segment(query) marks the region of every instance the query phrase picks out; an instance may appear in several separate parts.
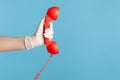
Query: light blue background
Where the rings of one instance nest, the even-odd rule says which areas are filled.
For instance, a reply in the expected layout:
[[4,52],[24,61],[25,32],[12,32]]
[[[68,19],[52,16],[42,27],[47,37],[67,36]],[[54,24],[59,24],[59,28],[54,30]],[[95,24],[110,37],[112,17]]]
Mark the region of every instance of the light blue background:
[[[43,72],[39,80],[120,80],[120,0],[0,0],[0,35],[3,36],[21,37],[22,36],[30,35],[34,34],[35,30],[36,30],[40,20],[44,17],[48,8],[55,5],[59,6],[61,8],[58,20],[53,22],[54,24],[54,32],[55,30],[54,38],[58,43],[60,51],[60,54],[55,56]],[[46,50],[45,46],[41,46],[30,50],[24,50],[9,52],[1,52],[0,55],[0,80],[32,80],[36,74],[40,69],[45,62],[49,57],[49,55]]]

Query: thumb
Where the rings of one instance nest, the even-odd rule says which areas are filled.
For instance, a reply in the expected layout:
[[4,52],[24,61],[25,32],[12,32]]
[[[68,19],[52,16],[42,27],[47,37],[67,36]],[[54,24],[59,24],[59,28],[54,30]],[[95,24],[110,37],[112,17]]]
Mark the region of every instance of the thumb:
[[45,17],[40,21],[40,23],[35,33],[35,36],[42,36],[43,34],[43,29]]

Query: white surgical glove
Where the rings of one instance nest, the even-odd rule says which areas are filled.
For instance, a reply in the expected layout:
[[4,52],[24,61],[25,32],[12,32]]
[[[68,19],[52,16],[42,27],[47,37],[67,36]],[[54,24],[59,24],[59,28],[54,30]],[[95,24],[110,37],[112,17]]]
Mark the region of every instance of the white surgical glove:
[[35,36],[26,36],[25,39],[25,45],[26,49],[34,48],[35,47],[40,46],[44,44],[44,37],[47,38],[52,39],[53,37],[54,32],[53,31],[53,25],[54,24],[50,23],[50,27],[44,31],[46,32],[44,34],[43,31],[44,22],[45,18],[43,18],[40,23],[37,30],[36,31],[34,35]]

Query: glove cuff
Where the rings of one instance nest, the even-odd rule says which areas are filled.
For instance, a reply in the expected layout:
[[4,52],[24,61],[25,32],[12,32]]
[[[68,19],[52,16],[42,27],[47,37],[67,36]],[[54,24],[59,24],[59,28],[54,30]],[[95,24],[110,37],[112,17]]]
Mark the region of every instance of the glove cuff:
[[33,47],[31,42],[31,38],[28,36],[26,36],[25,39],[25,45],[26,49],[34,48]]
[[44,44],[44,41],[42,37],[30,36],[26,36],[25,39],[25,45],[26,49],[28,49],[36,47]]

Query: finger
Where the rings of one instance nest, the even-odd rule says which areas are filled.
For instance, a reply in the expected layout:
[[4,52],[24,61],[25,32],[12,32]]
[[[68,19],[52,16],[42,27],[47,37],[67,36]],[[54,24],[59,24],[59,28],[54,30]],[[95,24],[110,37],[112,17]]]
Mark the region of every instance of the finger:
[[52,31],[53,29],[53,24],[54,23],[50,22],[50,27],[49,27]]
[[46,29],[45,32],[46,34],[50,34],[50,35],[55,33],[50,29]]
[[53,35],[45,34],[44,35],[45,38],[49,38],[52,39],[53,37]]
[[45,36],[53,36],[53,34],[49,33],[44,33]]

